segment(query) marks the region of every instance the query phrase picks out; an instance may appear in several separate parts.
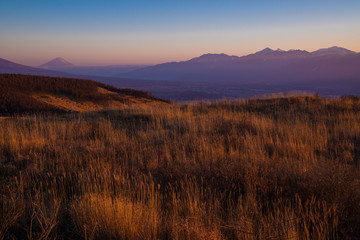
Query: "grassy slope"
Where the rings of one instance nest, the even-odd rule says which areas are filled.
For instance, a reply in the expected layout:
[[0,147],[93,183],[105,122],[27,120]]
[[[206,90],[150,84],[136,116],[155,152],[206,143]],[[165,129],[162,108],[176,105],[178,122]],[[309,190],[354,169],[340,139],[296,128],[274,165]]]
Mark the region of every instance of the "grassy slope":
[[82,239],[360,239],[360,101],[356,99],[324,99],[314,96],[228,102],[209,104],[152,106],[126,109],[120,111],[76,114],[71,115],[9,119],[0,122],[0,222],[0,239],[24,238],[41,239],[53,238]]
[[110,109],[119,109],[132,104],[148,104],[165,102],[155,98],[150,94],[146,92],[129,89],[119,89],[103,84],[94,81],[78,79],[60,78],[35,76],[12,74],[0,74],[0,115],[7,115],[36,112],[65,112],[72,110],[81,112],[86,111]]

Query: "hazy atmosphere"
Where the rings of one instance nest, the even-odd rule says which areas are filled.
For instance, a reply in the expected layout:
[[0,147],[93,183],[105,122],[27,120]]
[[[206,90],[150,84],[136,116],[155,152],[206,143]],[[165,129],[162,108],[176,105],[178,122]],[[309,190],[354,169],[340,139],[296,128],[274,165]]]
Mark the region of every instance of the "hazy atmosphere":
[[280,48],[285,50],[298,49],[313,51],[323,47],[340,46],[356,52],[360,52],[360,2],[356,0],[337,1],[333,0],[305,1],[266,0],[246,1],[158,1],[74,1],[64,0],[46,1],[42,0],[36,1],[13,0],[15,1],[0,1],[0,51],[3,58],[30,66],[37,66],[56,57],[62,57],[77,65],[149,64],[187,60],[205,53],[223,53],[241,56],[269,47],[275,49]]

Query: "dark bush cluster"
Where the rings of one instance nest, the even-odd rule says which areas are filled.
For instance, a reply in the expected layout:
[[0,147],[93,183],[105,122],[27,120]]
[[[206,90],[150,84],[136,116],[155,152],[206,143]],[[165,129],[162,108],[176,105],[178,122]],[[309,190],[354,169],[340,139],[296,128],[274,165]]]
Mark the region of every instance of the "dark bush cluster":
[[19,91],[14,90],[4,85],[0,85],[0,115],[9,115],[25,113],[30,113],[53,112],[62,112],[62,110],[55,107],[46,103],[41,102]]

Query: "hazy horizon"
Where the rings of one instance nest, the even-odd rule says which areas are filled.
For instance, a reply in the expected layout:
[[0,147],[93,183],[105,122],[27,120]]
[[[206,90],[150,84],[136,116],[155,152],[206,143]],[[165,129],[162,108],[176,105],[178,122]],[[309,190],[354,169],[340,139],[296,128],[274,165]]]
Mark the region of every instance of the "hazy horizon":
[[295,2],[283,1],[270,2],[265,0],[248,2],[244,1],[198,1],[194,2],[186,1],[179,2],[143,1],[107,1],[106,3],[98,1],[41,1],[36,2],[10,1],[0,3],[0,57],[19,63],[32,66],[38,66],[56,57],[61,57],[78,66],[95,65],[142,64],[149,65],[172,61],[183,61],[207,53],[224,53],[230,55],[243,56],[268,47],[275,49],[280,48],[284,50],[297,49],[312,51],[326,47],[339,46],[360,53],[360,14],[360,2],[355,0],[335,1],[299,1]]
[[[237,55],[229,53],[217,52],[211,52],[203,53],[197,56],[193,56],[188,58],[182,59],[168,59],[170,60],[164,62],[144,63],[130,63],[126,62],[118,63],[113,63],[100,62],[97,64],[75,64],[72,66],[77,67],[99,67],[104,66],[102,67],[111,66],[149,66],[166,63],[171,62],[178,62],[187,61],[197,57],[199,57],[203,55],[210,54],[218,55],[223,54],[230,56],[243,57],[263,50],[269,47],[266,47],[253,52],[251,52],[241,55]],[[17,61],[17,62],[14,60],[15,63],[22,64],[33,67],[41,67],[41,64],[42,65],[59,58],[64,60],[72,64],[74,63],[72,61],[61,56],[57,56],[50,59],[45,60],[44,62],[28,64],[24,63],[21,61]],[[330,47],[325,47],[317,49],[312,50],[300,49],[299,48],[295,49],[269,48],[274,51],[280,50],[283,51],[300,50],[304,50],[308,52],[312,52],[317,50],[330,48],[334,47],[338,47],[342,48],[342,46],[328,46]],[[352,50],[354,49],[346,49],[357,53],[360,53],[360,52],[354,51]],[[12,60],[10,59],[5,59],[10,61]]]

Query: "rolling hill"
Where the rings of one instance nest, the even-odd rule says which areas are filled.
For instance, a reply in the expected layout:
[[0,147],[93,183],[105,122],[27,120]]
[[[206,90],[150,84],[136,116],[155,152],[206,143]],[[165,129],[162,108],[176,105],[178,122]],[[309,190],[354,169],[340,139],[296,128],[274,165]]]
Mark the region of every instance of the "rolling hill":
[[49,112],[77,112],[92,111],[112,109],[119,109],[136,104],[163,104],[168,102],[154,97],[149,93],[142,91],[138,91],[131,89],[120,89],[104,84],[89,80],[66,78],[47,77],[15,74],[0,74],[0,115],[9,115],[26,113]]

